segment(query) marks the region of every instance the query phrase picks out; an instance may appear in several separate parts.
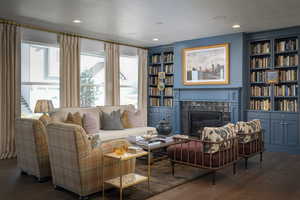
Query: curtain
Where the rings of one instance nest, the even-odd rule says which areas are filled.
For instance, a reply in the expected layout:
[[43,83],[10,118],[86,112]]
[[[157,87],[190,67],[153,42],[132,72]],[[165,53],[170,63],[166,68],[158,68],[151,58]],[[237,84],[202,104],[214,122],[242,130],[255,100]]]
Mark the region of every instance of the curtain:
[[20,88],[20,31],[18,26],[11,24],[0,23],[0,159],[5,159],[12,158],[16,156],[15,142],[15,119],[20,116],[20,101],[19,103]]
[[105,75],[106,79],[105,84],[105,105],[119,105],[120,103],[120,86],[119,73],[120,75],[119,57],[120,53],[119,52],[119,45],[110,43],[105,43],[105,51],[106,55],[105,64],[106,64],[105,69]]
[[139,64],[138,79],[138,109],[142,114],[144,125],[145,126],[147,126],[147,76],[147,63],[148,51],[144,49],[138,49]]
[[60,107],[80,107],[80,37],[62,34],[59,38],[60,52]]

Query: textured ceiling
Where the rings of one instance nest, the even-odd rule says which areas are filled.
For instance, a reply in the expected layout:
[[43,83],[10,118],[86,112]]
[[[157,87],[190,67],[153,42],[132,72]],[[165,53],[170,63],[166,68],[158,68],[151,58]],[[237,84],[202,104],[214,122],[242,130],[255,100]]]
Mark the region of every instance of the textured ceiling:
[[[21,23],[26,23],[40,26],[60,31],[66,31],[75,32],[89,36],[107,40],[112,40],[142,46],[153,46],[185,40],[231,33],[237,32],[252,32],[300,25],[300,0],[190,0],[0,0],[0,18],[5,18],[15,20]],[[231,28],[232,24],[240,24],[241,27],[238,31]],[[72,19],[80,19],[84,22],[80,24],[72,23]],[[159,38],[159,41],[153,43],[152,38]]]

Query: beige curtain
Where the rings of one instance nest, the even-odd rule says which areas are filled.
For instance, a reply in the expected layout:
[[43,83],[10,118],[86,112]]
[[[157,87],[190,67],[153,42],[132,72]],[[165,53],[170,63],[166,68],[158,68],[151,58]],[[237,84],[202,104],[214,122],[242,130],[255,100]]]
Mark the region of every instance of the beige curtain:
[[147,63],[148,51],[144,49],[138,49],[139,66],[138,77],[138,109],[142,114],[144,125],[145,126],[147,126],[147,76]]
[[66,35],[62,34],[59,38],[60,50],[60,107],[80,107],[80,38],[76,36]]
[[105,43],[105,50],[106,56],[105,65],[106,63],[105,71],[105,75],[106,79],[105,84],[105,104],[108,105],[119,105],[120,103],[120,83],[119,76],[120,72],[119,59],[120,52],[119,54],[119,45],[110,43]]
[[20,116],[20,103],[19,101],[20,89],[20,32],[19,28],[15,25],[11,24],[0,23],[0,159],[5,159],[12,158],[16,156],[15,144],[15,119]]

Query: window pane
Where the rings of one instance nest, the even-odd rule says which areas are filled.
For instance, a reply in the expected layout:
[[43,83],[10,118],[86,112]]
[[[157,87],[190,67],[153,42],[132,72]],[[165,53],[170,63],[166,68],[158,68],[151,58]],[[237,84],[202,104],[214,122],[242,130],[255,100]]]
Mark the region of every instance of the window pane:
[[120,104],[122,105],[126,105],[131,104],[137,107],[138,99],[138,56],[130,55],[121,55],[120,58]]
[[99,55],[86,54],[82,53],[81,56],[81,71],[80,82],[81,86],[80,91],[80,98],[81,106],[84,107],[89,107],[99,105],[104,105],[105,96],[104,89],[105,91],[104,85],[105,87],[105,68],[104,57]]
[[21,79],[22,83],[21,90],[21,111],[22,117],[31,117],[35,115],[33,112],[37,99],[47,99],[52,100],[54,106],[57,108],[59,107],[59,48],[55,46],[37,44],[22,42],[21,49]]

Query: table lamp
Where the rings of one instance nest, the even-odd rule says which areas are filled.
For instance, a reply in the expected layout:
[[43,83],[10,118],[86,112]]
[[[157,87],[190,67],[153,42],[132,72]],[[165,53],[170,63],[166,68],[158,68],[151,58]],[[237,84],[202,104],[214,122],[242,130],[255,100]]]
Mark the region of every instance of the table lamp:
[[37,100],[37,102],[35,106],[34,113],[44,113],[42,114],[46,115],[54,110],[54,107],[52,103],[52,100],[48,100],[42,99],[41,100]]

